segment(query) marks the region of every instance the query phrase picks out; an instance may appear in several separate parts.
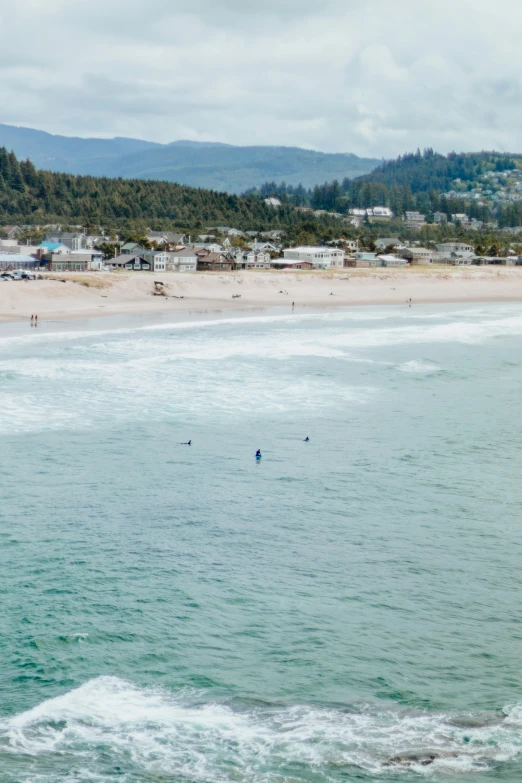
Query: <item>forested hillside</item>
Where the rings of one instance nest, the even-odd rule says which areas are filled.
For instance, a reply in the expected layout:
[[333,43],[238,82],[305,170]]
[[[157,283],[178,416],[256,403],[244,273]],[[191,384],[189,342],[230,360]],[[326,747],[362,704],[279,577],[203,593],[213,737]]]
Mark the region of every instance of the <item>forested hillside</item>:
[[439,154],[428,148],[422,154],[419,150],[414,154],[408,154],[383,163],[372,172],[359,178],[363,182],[383,184],[388,188],[396,186],[408,186],[414,194],[435,190],[438,194],[450,190],[457,179],[465,183],[473,183],[488,170],[500,172],[514,168],[516,163],[513,155],[489,152],[471,153],[451,153],[446,156]]
[[20,223],[37,225],[50,222],[103,224],[116,227],[140,220],[162,228],[171,226],[199,228],[209,225],[230,225],[242,229],[268,229],[300,225],[305,218],[291,206],[275,210],[257,198],[232,195],[164,182],[99,178],[38,171],[30,161],[18,161],[14,154],[0,147],[0,223]]
[[371,173],[355,179],[335,180],[310,189],[272,182],[266,183],[257,190],[248,192],[259,197],[278,196],[283,203],[346,214],[352,209],[388,206],[398,218],[408,210],[418,210],[429,218],[436,212],[442,212],[449,216],[456,213],[465,213],[470,217],[485,222],[497,219],[500,226],[513,227],[522,226],[522,195],[518,196],[516,187],[513,200],[505,195],[506,188],[494,179],[517,169],[522,163],[522,156],[485,152],[479,153],[440,155],[430,149],[383,163]]

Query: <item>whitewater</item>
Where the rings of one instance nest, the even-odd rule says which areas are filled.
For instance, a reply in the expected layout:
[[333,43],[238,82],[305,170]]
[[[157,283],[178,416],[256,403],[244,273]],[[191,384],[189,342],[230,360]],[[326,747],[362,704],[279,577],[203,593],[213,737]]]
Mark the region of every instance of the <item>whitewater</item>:
[[522,383],[522,304],[362,307],[303,313],[236,314],[172,322],[146,317],[0,328],[0,783],[167,783],[331,783],[427,781],[512,782],[522,779],[521,567],[522,557],[519,400]]

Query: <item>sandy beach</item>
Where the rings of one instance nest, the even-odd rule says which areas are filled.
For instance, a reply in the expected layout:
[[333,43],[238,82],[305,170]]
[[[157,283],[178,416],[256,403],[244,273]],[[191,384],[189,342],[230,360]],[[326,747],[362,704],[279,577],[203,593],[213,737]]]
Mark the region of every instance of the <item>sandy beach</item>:
[[[415,267],[407,269],[392,269],[346,270],[338,272],[292,272],[166,273],[84,273],[46,276],[42,280],[0,282],[0,324],[28,320],[35,312],[40,320],[72,319],[143,313],[166,314],[173,312],[217,312],[226,310],[285,306],[298,308],[361,305],[402,305],[411,298],[414,303],[436,303],[496,301],[522,301],[522,268],[430,268]],[[155,280],[163,282],[162,295],[155,295]]]

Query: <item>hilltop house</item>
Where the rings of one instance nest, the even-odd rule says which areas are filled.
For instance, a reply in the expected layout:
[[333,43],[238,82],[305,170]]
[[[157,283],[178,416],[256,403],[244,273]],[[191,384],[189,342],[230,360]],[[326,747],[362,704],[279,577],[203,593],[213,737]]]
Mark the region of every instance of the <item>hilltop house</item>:
[[405,216],[406,225],[408,228],[419,229],[425,225],[425,215],[420,213],[417,211],[406,211]]
[[394,213],[390,208],[386,207],[377,206],[366,210],[366,213],[369,218],[374,218],[384,220],[390,220],[394,217]]
[[2,238],[9,239],[17,239],[21,235],[23,230],[19,226],[13,225],[3,226],[0,230],[0,234]]
[[173,232],[148,231],[147,238],[151,243],[173,245],[184,244],[186,240],[186,235]]
[[398,237],[387,237],[383,238],[380,238],[375,241],[375,248],[378,250],[384,250],[388,247],[397,248],[405,247],[403,244]]
[[262,232],[261,235],[262,236],[272,241],[277,241],[281,239],[285,232],[282,230],[271,230],[266,232]]
[[454,223],[459,223],[464,226],[464,225],[468,225],[470,223],[470,219],[467,214],[463,213],[456,213],[451,215],[453,224]]
[[446,214],[447,213],[439,212],[435,212],[433,216],[435,225],[436,224],[443,224],[448,222],[448,218]]
[[131,241],[124,244],[121,248],[121,255],[139,255],[146,252],[145,248],[142,247],[137,243]]

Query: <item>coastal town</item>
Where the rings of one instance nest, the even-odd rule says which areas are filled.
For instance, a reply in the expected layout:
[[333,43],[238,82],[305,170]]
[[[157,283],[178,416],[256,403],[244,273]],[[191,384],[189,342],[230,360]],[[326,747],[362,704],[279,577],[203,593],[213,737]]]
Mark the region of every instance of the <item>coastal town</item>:
[[[54,273],[75,272],[225,272],[245,270],[315,271],[378,267],[389,268],[447,265],[456,266],[522,266],[522,257],[519,246],[508,247],[506,253],[480,254],[471,242],[452,240],[424,245],[419,240],[388,236],[368,240],[340,238],[327,241],[321,245],[286,244],[284,230],[260,232],[245,231],[225,226],[209,228],[208,233],[192,236],[177,232],[148,230],[140,241],[82,231],[62,231],[60,227],[49,227],[40,243],[32,245],[22,239],[28,228],[8,224],[0,229],[0,271],[5,281],[23,270]],[[423,216],[418,213],[406,213],[407,227],[421,226]]]

